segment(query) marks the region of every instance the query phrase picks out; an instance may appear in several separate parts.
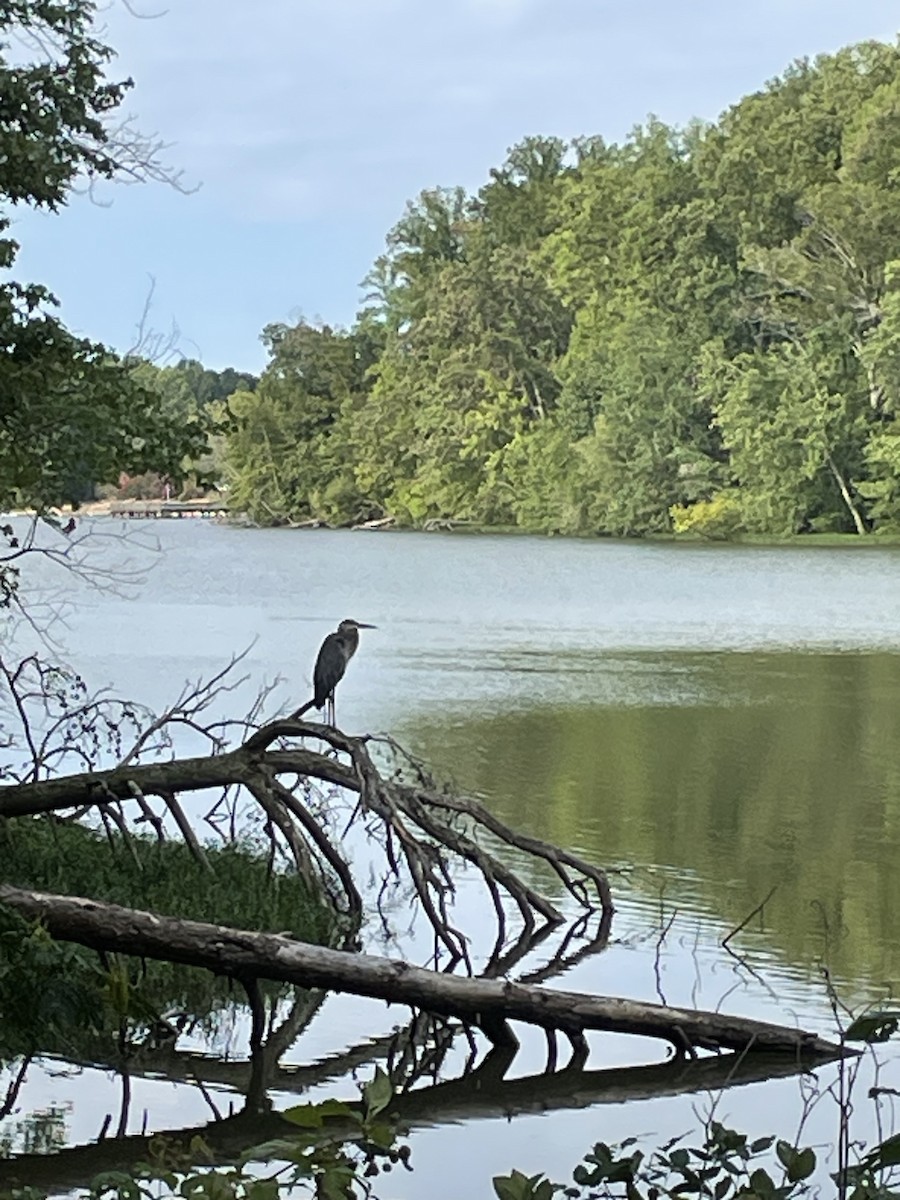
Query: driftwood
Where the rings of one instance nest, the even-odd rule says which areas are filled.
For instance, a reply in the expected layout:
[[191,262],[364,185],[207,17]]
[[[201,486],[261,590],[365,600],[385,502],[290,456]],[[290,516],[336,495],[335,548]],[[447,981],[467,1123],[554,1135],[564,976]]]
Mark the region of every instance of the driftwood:
[[352,525],[350,528],[355,531],[366,531],[389,530],[396,528],[396,520],[392,517],[383,517],[363,521]]
[[693,1054],[699,1049],[782,1052],[793,1056],[839,1056],[842,1048],[814,1034],[784,1026],[722,1014],[556,990],[504,980],[461,977],[412,966],[406,962],[312,946],[281,935],[261,933],[172,918],[87,899],[44,894],[0,884],[0,901],[29,919],[41,921],[53,937],[76,942],[101,951],[126,953],[202,967],[243,980],[264,978],[310,988],[321,988],[381,999],[456,1018],[481,1029],[495,1046],[515,1046],[517,1042],[508,1021],[520,1021],[568,1036],[576,1059],[583,1062],[587,1053],[585,1031],[596,1030],[634,1034],[668,1041],[679,1054]]
[[[422,1074],[423,1063],[433,1075],[436,1048],[445,1059],[462,1027],[449,1028],[446,1021],[416,1011],[406,1026],[332,1053],[310,1066],[281,1063],[280,1058],[294,1043],[328,993],[299,987],[288,1014],[266,1034],[261,1050],[267,1091],[299,1093],[341,1077],[363,1066],[383,1062],[397,1091],[408,1089]],[[143,1038],[129,1041],[124,1053],[131,1076],[165,1080],[174,1083],[198,1083],[247,1095],[253,1067],[252,1060],[222,1059],[210,1053],[178,1048],[171,1023],[159,1038],[157,1029],[149,1029]],[[611,921],[604,917],[589,931],[587,917],[573,922],[547,962],[540,967],[518,977],[520,982],[539,983],[563,974],[588,957],[606,949]],[[482,978],[506,977],[553,932],[546,926],[529,937],[521,936],[513,946],[488,961],[480,972]],[[123,1053],[101,1035],[83,1055],[44,1055],[76,1066],[118,1072],[123,1068]],[[545,1071],[556,1070],[550,1053]]]

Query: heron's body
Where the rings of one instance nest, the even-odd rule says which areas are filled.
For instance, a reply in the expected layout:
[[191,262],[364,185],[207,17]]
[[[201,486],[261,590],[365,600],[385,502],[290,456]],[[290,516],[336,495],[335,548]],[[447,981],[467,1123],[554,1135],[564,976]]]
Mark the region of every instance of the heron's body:
[[343,677],[348,663],[357,650],[359,643],[359,629],[376,627],[348,619],[341,622],[337,630],[328,635],[321,646],[315,665],[313,678],[314,688],[313,706],[319,709],[326,708],[326,719],[333,725],[335,721],[334,706],[334,692],[337,685]]

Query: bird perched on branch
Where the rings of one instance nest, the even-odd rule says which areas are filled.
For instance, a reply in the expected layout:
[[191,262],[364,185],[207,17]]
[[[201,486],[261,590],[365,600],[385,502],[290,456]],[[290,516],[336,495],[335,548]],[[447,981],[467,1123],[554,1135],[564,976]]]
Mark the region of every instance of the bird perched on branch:
[[329,634],[323,642],[316,660],[313,677],[314,698],[294,713],[293,717],[298,718],[312,707],[319,709],[326,708],[325,721],[335,726],[335,714],[334,693],[337,685],[343,677],[348,663],[359,646],[359,629],[373,629],[377,626],[346,619],[341,621],[336,631]]

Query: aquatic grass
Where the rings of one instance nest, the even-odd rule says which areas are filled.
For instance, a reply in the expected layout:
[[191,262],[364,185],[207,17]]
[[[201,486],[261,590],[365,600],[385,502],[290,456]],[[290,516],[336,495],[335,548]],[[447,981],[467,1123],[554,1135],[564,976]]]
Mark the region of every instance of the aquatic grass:
[[270,871],[265,857],[250,841],[204,848],[209,869],[198,863],[186,843],[170,840],[163,842],[148,836],[130,837],[128,846],[118,833],[109,838],[85,826],[40,818],[18,818],[0,822],[0,880],[16,886],[92,898],[180,917],[257,930],[287,930],[304,941],[327,942],[332,924],[327,904],[298,875]]
[[[141,836],[125,839],[117,833],[109,837],[85,826],[42,817],[0,820],[0,880],[16,886],[92,898],[174,916],[257,930],[289,931],[301,940],[327,944],[334,939],[335,922],[326,901],[295,874],[272,871],[259,847],[251,842],[204,847],[208,866],[199,863],[185,843]],[[194,1027],[211,1036],[221,1027],[229,1011],[245,1003],[244,993],[231,979],[179,964],[116,957],[103,961],[89,950],[57,943],[7,910],[0,912],[0,1061],[35,1052],[57,1053],[101,1062],[112,1050],[123,1018],[133,1033],[147,1030],[161,1013],[185,1013]],[[271,1003],[291,990],[283,985],[265,984],[262,993]]]

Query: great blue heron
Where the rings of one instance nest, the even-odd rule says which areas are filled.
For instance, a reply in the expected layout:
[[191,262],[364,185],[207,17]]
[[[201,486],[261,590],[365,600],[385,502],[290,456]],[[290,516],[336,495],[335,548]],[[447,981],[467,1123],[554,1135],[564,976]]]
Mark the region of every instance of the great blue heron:
[[314,688],[314,698],[292,715],[296,717],[302,716],[309,708],[326,709],[325,717],[326,723],[335,724],[334,691],[345,672],[348,663],[358,648],[360,629],[373,629],[377,627],[351,619],[341,620],[337,629],[324,639],[315,663],[313,678]]

